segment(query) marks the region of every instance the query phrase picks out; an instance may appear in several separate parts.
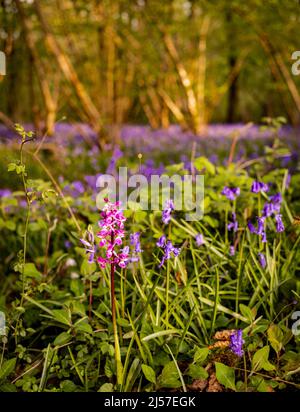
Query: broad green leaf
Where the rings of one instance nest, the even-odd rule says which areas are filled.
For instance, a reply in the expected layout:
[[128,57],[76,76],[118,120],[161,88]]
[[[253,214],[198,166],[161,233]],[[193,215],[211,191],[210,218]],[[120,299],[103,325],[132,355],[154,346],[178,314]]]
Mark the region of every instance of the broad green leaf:
[[155,372],[150,366],[143,364],[142,366],[142,370],[144,374],[146,379],[150,382],[155,384],[156,382],[156,377]]
[[57,346],[59,346],[63,345],[68,342],[72,339],[72,337],[69,333],[65,332],[63,332],[57,336],[54,341],[54,345]]
[[86,332],[87,333],[92,334],[93,332],[92,328],[89,323],[88,323],[86,319],[81,319],[73,325],[76,331]]
[[207,172],[212,175],[215,175],[215,166],[205,157],[199,157],[194,160],[194,165],[200,172],[202,169],[206,169]]
[[8,360],[4,362],[3,362],[2,366],[0,370],[0,380],[1,380],[7,377],[15,370],[16,362],[16,358],[13,358]]
[[172,361],[165,365],[160,376],[159,376],[158,380],[160,387],[173,388],[178,388],[182,385],[179,379],[180,378],[175,363]]
[[262,369],[267,370],[265,371],[270,371],[275,369],[274,365],[271,364],[268,359],[269,357],[270,347],[268,346],[264,346],[264,347],[258,350],[254,355],[252,361],[252,367],[253,371],[258,371]]
[[54,310],[52,311],[53,315],[54,318],[59,322],[68,326],[71,326],[71,316],[69,310],[63,309],[57,309],[59,310]]
[[43,279],[41,274],[37,269],[34,263],[25,263],[24,268],[24,276],[29,278],[33,278],[39,280]]
[[60,383],[60,386],[63,392],[75,392],[77,388],[77,386],[73,381],[67,380],[65,380]]
[[215,362],[216,372],[216,377],[220,384],[224,386],[229,389],[236,390],[235,383],[235,372],[233,368],[223,364],[224,363]]
[[102,385],[98,391],[99,392],[113,392],[113,384],[111,383],[106,383]]
[[197,364],[191,364],[189,367],[187,374],[194,379],[205,379],[208,377],[208,373],[203,367],[196,363]]
[[239,307],[242,315],[250,321],[253,321],[255,318],[255,314],[254,316],[253,310],[252,310],[247,306],[243,304],[240,304]]
[[206,359],[208,355],[209,351],[209,349],[207,348],[197,348],[196,352],[195,352],[193,360],[198,363],[202,364]]
[[273,324],[268,328],[267,335],[268,335],[268,339],[272,347],[275,351],[277,353],[279,353],[283,346],[283,342],[284,336],[282,331],[277,325]]

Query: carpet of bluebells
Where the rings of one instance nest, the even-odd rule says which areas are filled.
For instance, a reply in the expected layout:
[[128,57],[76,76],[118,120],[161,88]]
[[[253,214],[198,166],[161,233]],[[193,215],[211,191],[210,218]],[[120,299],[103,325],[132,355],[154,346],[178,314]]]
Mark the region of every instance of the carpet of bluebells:
[[[143,391],[256,392],[298,391],[300,387],[300,193],[300,131],[281,124],[280,119],[262,127],[251,125],[210,125],[202,136],[196,136],[177,127],[155,131],[145,126],[125,126],[112,142],[99,144],[96,134],[86,125],[57,124],[54,137],[36,137],[30,130],[30,125],[16,127],[16,131],[0,128],[0,199],[1,211],[0,266],[0,391],[51,392]],[[172,199],[162,204],[161,211],[123,210],[121,204],[105,197],[103,210],[96,208],[96,179],[103,174],[118,176],[118,167],[128,167],[129,176],[138,173],[150,179],[153,174],[205,175],[204,216],[200,221],[186,221],[184,211],[176,211]]]

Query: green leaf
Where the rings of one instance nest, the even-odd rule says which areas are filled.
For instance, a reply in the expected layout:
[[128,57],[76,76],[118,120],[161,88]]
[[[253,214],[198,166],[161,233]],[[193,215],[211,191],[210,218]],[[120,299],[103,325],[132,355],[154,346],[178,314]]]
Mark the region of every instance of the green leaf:
[[3,363],[1,368],[0,371],[0,380],[4,379],[5,378],[11,374],[15,369],[16,362],[16,358],[13,358],[8,360]]
[[102,385],[98,391],[99,392],[113,392],[113,384],[111,383],[106,383]]
[[80,271],[83,276],[87,276],[92,274],[96,271],[97,267],[95,263],[89,263],[87,258],[84,258],[84,259],[81,265],[80,270]]
[[180,378],[175,363],[172,361],[167,364],[164,367],[161,374],[158,379],[160,387],[173,388],[178,388],[182,386],[182,385],[179,379]]
[[17,392],[17,389],[15,385],[8,382],[3,384],[0,387],[0,392]]
[[208,377],[208,373],[203,367],[198,364],[191,364],[189,367],[187,374],[194,379],[205,379]]
[[223,364],[224,363],[215,362],[216,372],[216,377],[220,384],[224,386],[229,389],[236,390],[235,381],[235,372],[233,368]]
[[195,352],[193,360],[198,363],[202,364],[206,359],[208,355],[209,351],[209,349],[207,348],[197,348],[196,352]]
[[59,346],[63,345],[68,342],[72,339],[72,337],[69,333],[65,332],[63,332],[57,336],[54,341],[54,345],[57,346]]
[[117,324],[122,327],[130,327],[130,323],[128,322],[129,321],[123,318],[118,318],[117,320]]
[[128,372],[125,387],[125,392],[130,392],[132,389],[134,384],[138,378],[140,374],[141,369],[140,362],[139,358],[135,358],[132,363],[130,368]]
[[251,309],[247,306],[243,304],[240,304],[239,306],[241,314],[251,322],[255,319],[255,315]]
[[275,369],[274,365],[271,364],[268,360],[269,356],[270,348],[269,346],[264,346],[264,347],[258,350],[254,355],[252,361],[252,370],[254,371],[258,371],[262,369],[267,370],[265,371],[270,371]]
[[41,274],[37,269],[34,263],[25,263],[24,270],[24,276],[29,278],[33,278],[39,280],[43,279]]
[[156,377],[155,372],[150,366],[143,364],[142,366],[142,370],[146,379],[150,382],[155,384],[156,382]]
[[194,161],[194,165],[200,172],[202,169],[206,169],[207,172],[212,175],[215,175],[215,166],[205,157],[199,157]]
[[75,392],[77,388],[77,385],[73,382],[69,380],[65,380],[60,383],[60,386],[63,392]]
[[277,325],[273,324],[267,330],[268,339],[272,347],[275,351],[277,353],[279,353],[283,347],[283,342],[284,336],[282,331]]
[[71,315],[69,310],[64,309],[60,309],[58,310],[54,310],[52,311],[54,318],[54,319],[63,324],[69,326],[71,326]]
[[81,319],[74,324],[74,327],[76,331],[86,332],[87,333],[92,334],[93,332],[92,328],[88,322],[87,322],[86,318],[82,318],[84,319]]
[[17,165],[14,163],[9,163],[8,166],[8,172],[14,171],[15,170]]

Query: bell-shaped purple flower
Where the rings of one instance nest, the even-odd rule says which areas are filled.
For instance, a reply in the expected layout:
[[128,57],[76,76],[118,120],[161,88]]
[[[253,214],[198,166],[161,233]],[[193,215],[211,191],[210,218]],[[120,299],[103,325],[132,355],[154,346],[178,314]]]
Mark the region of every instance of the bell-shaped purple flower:
[[203,235],[199,233],[199,235],[198,233],[195,237],[196,245],[199,247],[205,243],[204,240]]
[[241,329],[234,331],[230,336],[230,345],[229,347],[232,352],[236,355],[240,357],[243,356],[244,352],[243,349],[243,345],[244,341],[242,337],[242,330]]
[[259,252],[258,255],[259,262],[261,267],[264,268],[265,268],[267,263],[266,260],[265,255],[263,253]]
[[221,193],[222,194],[226,196],[228,200],[235,200],[236,197],[240,195],[240,188],[238,187],[235,188],[235,187],[230,188],[226,186],[225,186]]
[[276,216],[275,214],[276,228],[276,232],[279,233],[284,231],[285,229],[282,219],[282,215],[281,214],[277,214]]

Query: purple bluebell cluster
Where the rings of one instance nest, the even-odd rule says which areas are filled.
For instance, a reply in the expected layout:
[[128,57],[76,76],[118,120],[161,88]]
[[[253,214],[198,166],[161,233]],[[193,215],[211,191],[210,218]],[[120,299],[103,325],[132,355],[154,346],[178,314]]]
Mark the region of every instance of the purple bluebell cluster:
[[178,248],[174,247],[171,241],[166,239],[166,238],[165,234],[158,239],[158,240],[156,244],[159,247],[163,249],[163,256],[159,265],[159,267],[162,267],[165,261],[171,258],[173,254],[174,258],[175,257],[179,256],[180,252],[180,248]]
[[229,347],[232,352],[236,355],[240,357],[243,356],[244,353],[243,348],[244,341],[242,335],[242,330],[240,329],[235,331],[230,335],[230,345]]
[[[138,262],[139,260],[139,253],[141,253],[144,251],[141,249],[140,238],[140,232],[137,232],[130,234],[130,244],[133,248],[132,254],[130,258],[130,261],[133,262]],[[129,248],[128,249],[129,251]]]
[[225,186],[221,193],[227,197],[227,199],[232,201],[236,199],[236,197],[240,195],[240,188],[238,187],[229,187]]
[[264,243],[267,241],[266,234],[266,228],[267,218],[274,216],[275,217],[276,231],[278,233],[283,232],[285,229],[284,224],[282,220],[282,216],[280,213],[281,205],[282,201],[282,197],[281,193],[277,193],[274,195],[270,196],[269,201],[264,204],[262,211],[261,216],[257,216],[257,229],[249,220],[248,224],[248,228],[250,232],[259,235]]
[[167,225],[170,222],[171,218],[171,214],[174,209],[174,204],[172,200],[171,199],[166,201],[162,214],[162,222]]
[[228,223],[227,227],[229,231],[233,230],[233,232],[237,232],[238,230],[238,222],[236,217],[236,213],[234,212],[232,212],[232,221]]
[[254,181],[251,188],[251,192],[253,193],[268,192],[269,188],[269,185],[259,181]]

